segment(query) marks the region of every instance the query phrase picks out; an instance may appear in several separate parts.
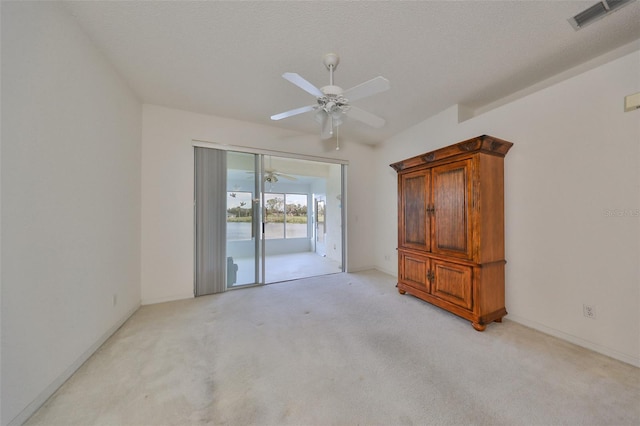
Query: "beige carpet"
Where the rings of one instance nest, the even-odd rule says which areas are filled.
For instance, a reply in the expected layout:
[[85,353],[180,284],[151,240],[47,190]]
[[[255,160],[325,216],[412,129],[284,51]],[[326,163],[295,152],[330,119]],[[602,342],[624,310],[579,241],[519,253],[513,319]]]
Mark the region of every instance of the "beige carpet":
[[640,369],[575,346],[508,321],[490,325],[484,333],[476,332],[466,321],[412,297],[398,295],[393,277],[375,271],[353,274],[338,274],[228,292],[220,295],[143,307],[26,423],[30,425],[455,425],[467,424],[492,425],[640,425]]

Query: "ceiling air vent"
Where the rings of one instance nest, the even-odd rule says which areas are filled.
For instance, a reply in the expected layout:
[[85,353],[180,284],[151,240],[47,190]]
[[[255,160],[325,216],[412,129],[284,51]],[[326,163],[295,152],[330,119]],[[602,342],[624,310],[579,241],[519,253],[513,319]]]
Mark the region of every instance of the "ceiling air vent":
[[617,10],[625,5],[636,0],[602,0],[571,18],[568,20],[571,25],[576,31]]

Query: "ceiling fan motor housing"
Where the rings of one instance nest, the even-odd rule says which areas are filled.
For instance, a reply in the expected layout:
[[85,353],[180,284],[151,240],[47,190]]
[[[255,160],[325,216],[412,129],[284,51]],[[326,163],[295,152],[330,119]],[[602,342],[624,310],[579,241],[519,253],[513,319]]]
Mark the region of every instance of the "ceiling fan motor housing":
[[338,86],[332,85],[328,85],[326,86],[325,86],[320,89],[325,95],[330,96],[337,96],[342,94],[343,92],[342,88]]

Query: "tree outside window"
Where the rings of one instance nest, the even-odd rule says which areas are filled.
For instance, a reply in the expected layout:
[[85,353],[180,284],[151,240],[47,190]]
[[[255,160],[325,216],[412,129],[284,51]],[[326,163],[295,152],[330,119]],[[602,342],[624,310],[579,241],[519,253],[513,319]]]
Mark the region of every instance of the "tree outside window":
[[252,201],[252,192],[229,191],[227,194],[227,241],[248,240],[252,239],[252,224],[253,220]]
[[308,237],[307,226],[307,194],[300,194],[265,193],[265,238],[270,239],[295,238],[304,238]]

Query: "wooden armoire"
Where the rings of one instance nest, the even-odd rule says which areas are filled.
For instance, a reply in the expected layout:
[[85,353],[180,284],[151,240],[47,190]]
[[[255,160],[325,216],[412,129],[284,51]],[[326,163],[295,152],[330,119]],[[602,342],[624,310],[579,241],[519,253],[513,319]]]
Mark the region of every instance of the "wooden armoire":
[[476,330],[483,331],[490,322],[500,322],[507,313],[505,305],[504,200],[504,158],[513,143],[484,135],[392,164],[398,175],[398,291],[402,294],[408,293],[471,321]]

